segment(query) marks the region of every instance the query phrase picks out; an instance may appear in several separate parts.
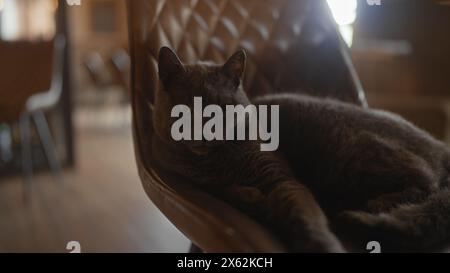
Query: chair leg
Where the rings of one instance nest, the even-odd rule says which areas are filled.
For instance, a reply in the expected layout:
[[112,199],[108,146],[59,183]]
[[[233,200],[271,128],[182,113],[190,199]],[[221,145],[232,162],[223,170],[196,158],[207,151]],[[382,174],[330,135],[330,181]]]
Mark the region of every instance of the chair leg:
[[47,121],[43,112],[41,111],[37,111],[32,114],[35,122],[40,139],[44,149],[44,151],[51,169],[54,175],[58,181],[62,182],[62,175],[61,168],[57,159],[56,154],[56,150],[54,144],[53,139],[51,135]]
[[196,254],[204,253],[203,250],[201,250],[198,246],[193,243],[192,242],[189,253]]
[[9,125],[0,123],[0,158],[3,163],[6,163],[12,160],[13,156],[12,151],[12,146],[11,129]]
[[31,138],[30,115],[27,113],[21,115],[19,123],[21,140],[22,169],[24,178],[25,192],[26,196],[31,189],[32,183],[33,170],[32,161]]

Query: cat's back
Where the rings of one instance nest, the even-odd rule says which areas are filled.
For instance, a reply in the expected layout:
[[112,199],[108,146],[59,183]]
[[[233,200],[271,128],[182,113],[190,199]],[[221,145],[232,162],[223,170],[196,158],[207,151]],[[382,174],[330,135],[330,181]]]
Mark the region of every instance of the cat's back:
[[280,105],[280,149],[306,164],[310,163],[311,169],[318,165],[323,169],[326,165],[334,167],[337,161],[344,161],[351,156],[357,158],[363,155],[378,157],[382,157],[382,150],[405,156],[413,155],[421,158],[437,169],[441,169],[443,165],[450,168],[450,155],[449,148],[444,144],[436,140],[432,136],[395,114],[379,110],[365,108],[331,99],[314,98],[310,96],[293,94],[275,94],[254,99],[254,103],[260,105]]
[[295,131],[300,133],[305,136],[309,136],[319,140],[334,137],[337,139],[344,136],[349,137],[356,136],[361,133],[368,134],[373,134],[379,137],[388,138],[392,141],[401,144],[417,146],[423,145],[427,147],[436,145],[441,146],[442,144],[426,132],[417,127],[396,114],[381,110],[365,108],[348,103],[326,98],[317,98],[305,95],[293,94],[275,94],[256,98],[252,101],[258,105],[280,105],[280,127],[282,130]]

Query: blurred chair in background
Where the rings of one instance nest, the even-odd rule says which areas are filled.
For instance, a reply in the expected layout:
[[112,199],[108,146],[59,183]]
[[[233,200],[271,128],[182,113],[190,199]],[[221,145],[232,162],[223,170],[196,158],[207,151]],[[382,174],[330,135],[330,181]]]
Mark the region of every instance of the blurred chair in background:
[[120,48],[115,50],[111,56],[110,60],[112,72],[116,83],[122,87],[123,95],[121,102],[122,105],[129,105],[130,100],[129,99],[130,72],[131,63],[129,54],[124,48]]
[[55,147],[45,114],[49,110],[57,106],[61,96],[63,86],[63,75],[64,53],[66,42],[64,36],[58,36],[54,39],[52,76],[50,88],[42,92],[36,93],[27,99],[24,109],[20,117],[20,124],[22,155],[22,165],[26,183],[29,189],[31,185],[32,179],[33,165],[31,143],[31,119],[35,123],[46,157],[53,173],[57,180],[62,181],[62,177],[61,168],[57,159]]
[[111,56],[111,61],[113,73],[115,76],[117,82],[127,90],[129,89],[130,77],[130,58],[129,54],[125,49],[121,48],[116,50],[115,50]]
[[111,76],[109,72],[106,64],[103,58],[99,52],[89,52],[84,58],[83,65],[90,81],[95,88],[89,91],[96,91],[94,92],[90,92],[88,101],[90,101],[89,104],[92,104],[95,108],[106,103],[105,94],[111,85],[112,81]]
[[102,56],[97,52],[90,52],[84,59],[83,65],[88,73],[90,79],[95,86],[100,90],[104,89],[111,84],[111,78],[108,72],[107,66]]
[[89,51],[83,59],[82,65],[88,80],[86,85],[78,91],[78,115],[81,126],[85,126],[93,128],[97,130],[101,128],[117,130],[128,131],[130,122],[130,103],[129,96],[130,58],[128,52],[124,49],[120,47],[113,47],[99,51]]

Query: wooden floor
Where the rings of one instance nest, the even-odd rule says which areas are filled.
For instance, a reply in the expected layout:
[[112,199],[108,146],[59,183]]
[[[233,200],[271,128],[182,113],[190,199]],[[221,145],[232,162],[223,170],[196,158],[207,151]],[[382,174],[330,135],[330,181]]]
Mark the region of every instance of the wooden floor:
[[79,241],[83,252],[187,252],[190,243],[158,210],[145,195],[136,170],[132,144],[132,135],[126,132],[106,132],[79,130],[77,134],[77,168],[64,173],[64,184],[56,183],[49,174],[35,175],[34,186],[29,204],[23,202],[22,178],[0,178],[0,252],[67,252],[66,246],[69,241]]

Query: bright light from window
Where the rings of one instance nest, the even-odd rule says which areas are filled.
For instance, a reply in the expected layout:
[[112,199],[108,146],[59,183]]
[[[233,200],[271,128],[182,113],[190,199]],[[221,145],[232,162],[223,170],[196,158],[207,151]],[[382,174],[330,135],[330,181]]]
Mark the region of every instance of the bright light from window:
[[336,22],[339,26],[340,31],[343,38],[348,45],[351,46],[353,41],[353,29],[352,24],[356,21],[357,4],[357,0],[326,0],[331,10],[331,12]]
[[355,21],[356,17],[357,4],[357,0],[327,0],[328,4],[330,8],[334,18],[338,25],[347,25],[351,24]]
[[0,0],[1,1],[3,2],[3,13],[1,19],[2,20],[1,25],[2,28],[0,32],[2,33],[2,37],[1,38],[5,40],[11,40],[16,39],[18,35],[20,30],[18,22],[18,16],[17,3],[13,0]]
[[0,0],[0,8],[1,14],[0,31],[2,40],[19,40],[23,39],[27,40],[42,39],[48,39],[54,36],[56,27],[54,14],[58,6],[58,0]]

